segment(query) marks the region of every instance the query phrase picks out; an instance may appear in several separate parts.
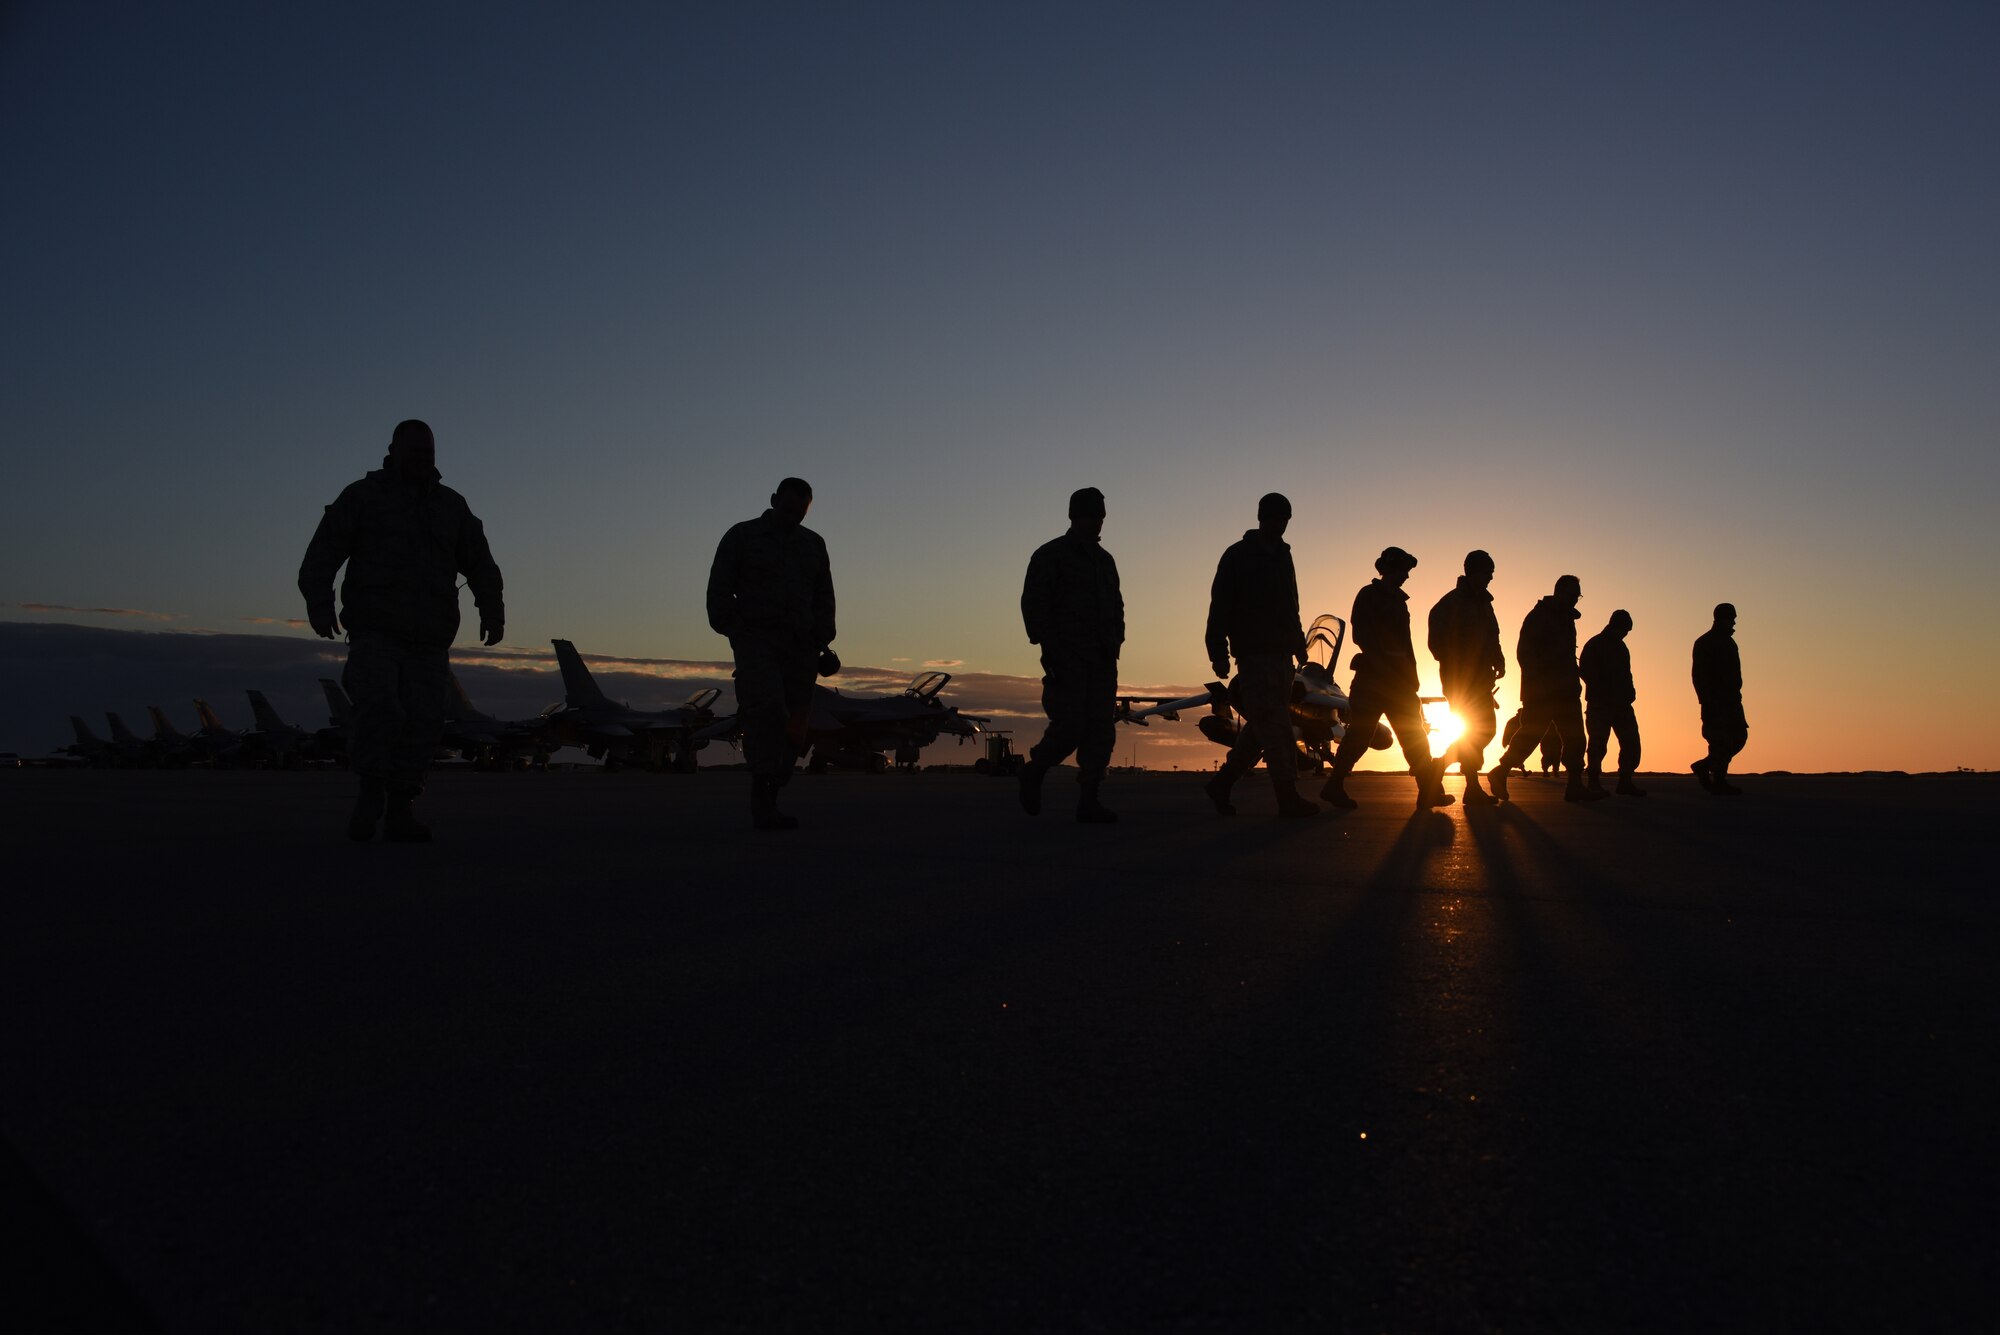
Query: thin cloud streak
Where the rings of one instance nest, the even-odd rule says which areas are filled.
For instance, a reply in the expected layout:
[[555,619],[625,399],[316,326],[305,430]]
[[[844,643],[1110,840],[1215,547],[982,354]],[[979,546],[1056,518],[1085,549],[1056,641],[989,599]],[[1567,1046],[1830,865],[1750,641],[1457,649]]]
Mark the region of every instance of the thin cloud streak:
[[177,614],[138,609],[103,607],[86,607],[38,602],[23,602],[15,605],[21,610],[44,613],[111,616],[141,619],[160,622],[169,622],[182,619],[184,614]]

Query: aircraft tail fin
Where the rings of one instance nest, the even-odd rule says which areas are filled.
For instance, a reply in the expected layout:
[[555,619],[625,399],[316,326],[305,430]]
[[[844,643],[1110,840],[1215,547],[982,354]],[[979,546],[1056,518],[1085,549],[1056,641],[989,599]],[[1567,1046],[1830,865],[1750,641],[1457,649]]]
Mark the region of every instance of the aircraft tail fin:
[[454,702],[450,717],[467,722],[493,722],[492,718],[481,711],[472,703],[462,683],[454,671],[448,668],[448,674]]
[[147,709],[153,723],[155,739],[163,741],[182,739],[182,734],[169,720],[160,706],[150,704]]
[[338,681],[322,677],[319,681],[329,709],[330,726],[334,728],[343,728],[348,726],[352,705]]
[[115,713],[107,712],[106,717],[111,737],[114,742],[122,744],[129,743],[136,743],[138,739],[123,722],[121,718]]
[[289,731],[288,725],[283,722],[261,692],[257,690],[251,689],[246,691],[257,728],[267,731]]
[[568,704],[577,708],[611,703],[598,687],[571,641],[556,639],[551,641],[556,653]]
[[221,732],[229,731],[221,723],[210,705],[204,699],[196,698],[194,701],[199,725],[204,731]]
[[85,721],[79,716],[68,716],[78,743],[84,746],[103,746],[101,739],[96,736]]

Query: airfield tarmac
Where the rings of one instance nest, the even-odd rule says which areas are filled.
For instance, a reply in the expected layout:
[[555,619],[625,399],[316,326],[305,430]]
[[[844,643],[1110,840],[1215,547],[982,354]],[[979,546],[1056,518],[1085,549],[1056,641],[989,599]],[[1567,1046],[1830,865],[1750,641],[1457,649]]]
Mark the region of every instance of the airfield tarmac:
[[1991,1311],[1995,1162],[1993,778],[1749,777],[1742,800],[1712,800],[1683,777],[1648,777],[1649,799],[1566,806],[1555,782],[1517,778],[1512,808],[1411,817],[1409,779],[1361,776],[1358,813],[1279,823],[1261,774],[1239,787],[1243,816],[1214,818],[1189,775],[1114,776],[1104,791],[1126,820],[1112,829],[1071,823],[1067,775],[1052,776],[1041,820],[1017,812],[1011,784],[960,774],[801,777],[786,793],[805,830],[753,836],[743,775],[441,774],[425,803],[437,844],[353,847],[342,838],[347,775],[0,772],[7,873],[0,924],[0,1127],[10,1295],[63,1304],[77,1322],[190,1332],[422,1329],[1264,1328],[1386,1330],[1983,1329]]

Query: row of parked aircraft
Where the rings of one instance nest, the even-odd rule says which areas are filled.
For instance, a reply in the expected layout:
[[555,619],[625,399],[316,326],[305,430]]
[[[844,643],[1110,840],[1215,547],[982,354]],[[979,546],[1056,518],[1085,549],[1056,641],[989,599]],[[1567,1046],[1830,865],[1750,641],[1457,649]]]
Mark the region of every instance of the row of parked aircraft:
[[[695,770],[699,752],[715,741],[734,747],[741,735],[736,716],[714,713],[720,690],[707,687],[670,709],[640,710],[606,697],[570,641],[552,640],[566,696],[531,719],[501,720],[477,709],[454,674],[442,748],[484,769],[542,766],[561,747],[578,747],[610,769],[627,767],[672,771]],[[117,714],[106,714],[110,738],[100,738],[79,716],[69,716],[76,740],[60,752],[92,766],[296,768],[311,764],[344,763],[351,704],[337,680],[321,678],[330,718],[326,727],[311,730],[285,721],[259,690],[246,691],[255,723],[241,732],[224,727],[207,701],[195,700],[199,726],[192,734],[179,731],[159,706],[148,706],[154,734],[138,737]],[[809,768],[886,769],[890,762],[913,767],[923,747],[944,734],[969,739],[985,731],[988,719],[961,713],[938,698],[950,674],[921,673],[899,694],[869,697],[816,687],[807,726]]]
[[[611,770],[625,767],[684,772],[695,770],[700,752],[716,741],[734,747],[741,735],[736,717],[713,712],[719,689],[702,689],[670,709],[642,710],[611,700],[598,686],[571,641],[557,639],[554,645],[565,696],[532,718],[502,721],[476,708],[455,676],[442,747],[478,767],[500,769],[541,766],[561,747],[578,747]],[[337,681],[322,678],[330,718],[326,727],[311,731],[284,721],[258,690],[247,691],[255,726],[237,733],[222,725],[206,701],[195,700],[200,726],[193,734],[179,732],[158,706],[148,706],[154,729],[151,738],[136,737],[115,714],[106,714],[110,739],[98,738],[81,718],[70,716],[77,742],[62,751],[90,765],[295,767],[344,761],[351,705]],[[962,740],[984,736],[984,752],[974,769],[1005,775],[1021,762],[988,718],[963,713],[939,699],[950,673],[920,672],[898,695],[854,696],[816,685],[807,726],[809,769],[841,768],[880,771],[891,765],[914,767],[923,748],[945,734]],[[1291,708],[1295,745],[1310,768],[1327,763],[1346,730],[1348,698],[1335,676],[1347,624],[1338,616],[1322,615],[1308,630],[1308,660],[1296,672]],[[1211,682],[1199,693],[1178,697],[1120,696],[1115,704],[1118,721],[1145,727],[1154,716],[1175,722],[1183,712],[1206,709],[1196,724],[1204,737],[1223,748],[1234,744],[1242,725],[1224,682]],[[1380,750],[1392,744],[1388,727],[1378,724],[1370,745]]]

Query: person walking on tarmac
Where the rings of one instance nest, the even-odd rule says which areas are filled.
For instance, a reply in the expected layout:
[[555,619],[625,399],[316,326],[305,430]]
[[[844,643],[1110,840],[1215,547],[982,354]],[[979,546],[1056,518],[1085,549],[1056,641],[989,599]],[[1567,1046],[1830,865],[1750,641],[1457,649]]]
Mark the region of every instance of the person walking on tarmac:
[[[441,484],[432,429],[414,418],[397,424],[383,466],[347,487],[326,507],[299,569],[298,583],[314,633],[332,640],[345,628],[350,646],[341,681],[350,700],[349,758],[360,785],[347,832],[357,843],[371,840],[380,824],[387,842],[427,842],[433,836],[411,809],[441,736],[450,689],[449,650],[459,628],[458,575],[463,574],[478,607],[481,643],[496,646],[504,631],[503,580],[480,523],[461,494]],[[346,569],[336,616],[333,579],[344,563]]]
[[1552,594],[1539,600],[1524,619],[1515,655],[1522,672],[1522,704],[1515,738],[1487,777],[1494,797],[1508,801],[1507,770],[1526,758],[1552,726],[1561,736],[1563,763],[1567,771],[1566,801],[1590,801],[1610,796],[1600,789],[1592,790],[1582,780],[1585,738],[1581,710],[1581,685],[1576,662],[1576,608],[1581,596],[1580,580],[1571,574],[1557,579]]
[[1690,767],[1703,788],[1716,796],[1739,796],[1742,790],[1728,782],[1729,762],[1747,745],[1748,727],[1742,700],[1742,680],[1739,649],[1733,637],[1737,616],[1734,604],[1722,603],[1714,607],[1712,628],[1694,641],[1692,677],[1701,710],[1703,738],[1709,743],[1708,754]]
[[1295,569],[1289,545],[1282,540],[1293,511],[1284,495],[1271,492],[1259,500],[1256,526],[1223,552],[1213,583],[1204,639],[1212,670],[1219,679],[1228,679],[1231,653],[1237,662],[1237,674],[1229,689],[1231,703],[1246,719],[1218,774],[1203,786],[1219,815],[1236,814],[1229,794],[1237,778],[1264,756],[1282,818],[1309,817],[1320,808],[1296,793],[1296,751],[1290,713],[1296,666],[1306,661],[1307,649],[1301,625]]
[[1492,805],[1497,801],[1480,786],[1485,751],[1497,732],[1495,683],[1506,675],[1506,666],[1490,589],[1495,569],[1492,557],[1481,549],[1468,553],[1456,586],[1437,601],[1429,612],[1427,644],[1440,666],[1443,694],[1465,730],[1439,766],[1439,779],[1455,759],[1464,777],[1464,800],[1467,805]]
[[1102,491],[1090,486],[1072,493],[1068,504],[1069,529],[1035,550],[1027,569],[1020,603],[1028,641],[1039,646],[1044,673],[1042,703],[1050,724],[1031,750],[1018,778],[1018,801],[1028,815],[1039,815],[1043,780],[1050,769],[1074,753],[1078,760],[1080,792],[1075,819],[1086,824],[1114,824],[1118,816],[1102,804],[1098,793],[1109,765],[1115,739],[1117,665],[1125,633],[1122,596],[1115,559],[1100,544],[1107,509]]
[[1349,810],[1358,805],[1344,790],[1344,780],[1369,744],[1379,720],[1388,719],[1418,787],[1417,811],[1451,805],[1454,799],[1442,790],[1440,763],[1430,755],[1427,725],[1422,714],[1407,595],[1402,588],[1418,559],[1397,546],[1386,547],[1374,564],[1379,576],[1359,591],[1352,606],[1351,631],[1361,654],[1357,655],[1346,730],[1332,761],[1332,774],[1320,793],[1323,801]]
[[1604,629],[1585,643],[1577,663],[1586,693],[1586,783],[1592,790],[1603,791],[1602,768],[1610,736],[1615,732],[1620,748],[1616,792],[1622,796],[1643,797],[1647,794],[1633,782],[1641,756],[1641,741],[1634,710],[1635,694],[1629,647],[1624,643],[1634,623],[1624,608],[1613,611]]
[[705,605],[711,629],[729,639],[734,661],[734,680],[745,756],[752,777],[751,817],[756,830],[796,830],[799,821],[777,809],[777,792],[788,783],[804,743],[816,676],[834,676],[841,664],[830,646],[835,636],[835,596],[826,546],[819,534],[803,526],[814,496],[804,479],[782,478],[762,515],[733,525],[719,542],[709,576]]

